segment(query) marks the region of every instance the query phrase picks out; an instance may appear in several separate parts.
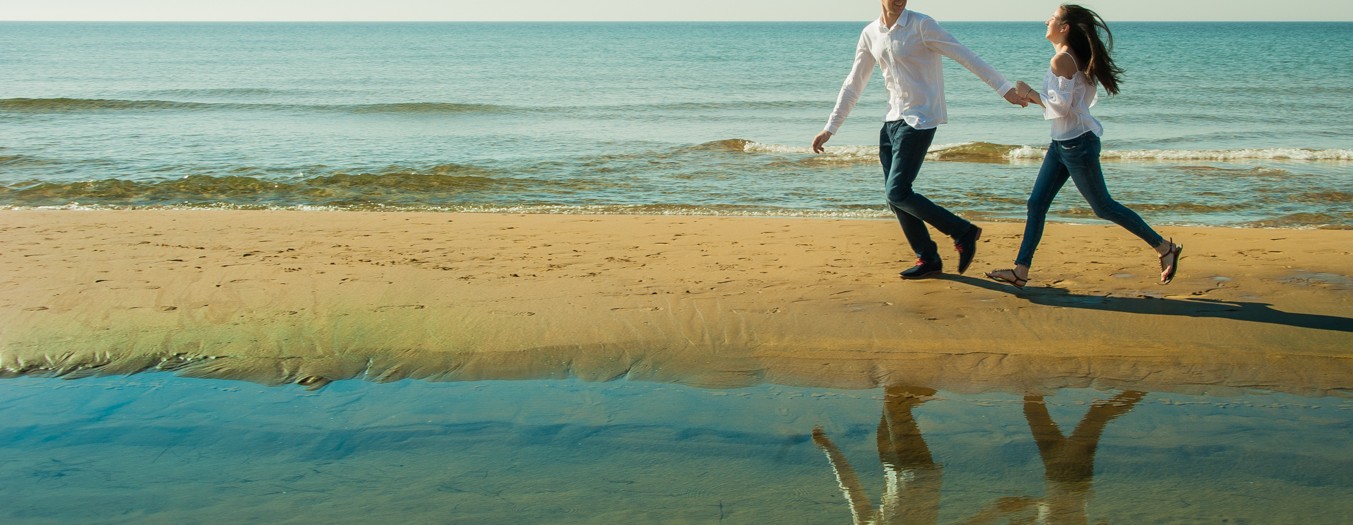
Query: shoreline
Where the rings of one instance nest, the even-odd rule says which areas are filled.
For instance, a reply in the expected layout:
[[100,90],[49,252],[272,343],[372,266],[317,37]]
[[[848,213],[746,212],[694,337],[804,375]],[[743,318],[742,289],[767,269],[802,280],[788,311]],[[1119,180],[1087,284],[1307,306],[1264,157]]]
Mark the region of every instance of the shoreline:
[[[0,213],[15,212],[144,212],[303,213],[345,213],[546,216],[575,217],[655,217],[729,219],[876,221],[894,221],[893,215],[883,208],[860,211],[840,211],[779,208],[737,211],[710,209],[706,212],[699,204],[655,211],[653,206],[621,205],[577,206],[569,205],[541,205],[510,207],[493,206],[444,208],[432,207],[411,208],[374,205],[370,208],[346,208],[318,205],[306,205],[271,207],[252,207],[232,205],[208,206],[112,206],[72,204],[59,206],[34,206],[0,205]],[[1353,231],[1353,226],[1333,223],[1312,223],[1281,216],[1240,223],[1212,224],[1192,222],[1152,222],[1153,227],[1203,229],[1301,231]],[[1024,224],[1024,219],[991,215],[981,211],[961,210],[959,214],[975,223]],[[1098,227],[1108,223],[1096,217],[1067,218],[1049,215],[1047,225]]]
[[[1020,222],[987,222],[976,260],[967,275],[903,282],[895,275],[912,261],[892,220],[618,215],[535,215],[435,212],[164,210],[0,210],[0,212],[0,376],[121,374],[164,369],[193,376],[321,386],[331,380],[458,380],[578,377],[589,381],[626,378],[728,388],[760,383],[859,388],[903,381],[962,392],[988,390],[1024,392],[1070,386],[1127,387],[1186,393],[1250,388],[1326,396],[1353,390],[1353,279],[1349,274],[1353,230],[1167,226],[1160,231],[1186,246],[1179,277],[1170,286],[1155,285],[1155,258],[1146,246],[1116,226],[1049,223],[1028,289],[1019,290],[982,278],[982,271],[1009,266],[1023,229]],[[950,273],[956,256],[943,246]]]

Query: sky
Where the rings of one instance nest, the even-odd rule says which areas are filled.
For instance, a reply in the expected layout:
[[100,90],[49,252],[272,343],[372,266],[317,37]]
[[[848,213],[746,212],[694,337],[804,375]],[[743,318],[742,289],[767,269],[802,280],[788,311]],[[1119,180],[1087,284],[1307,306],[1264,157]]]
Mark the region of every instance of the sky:
[[[0,20],[162,21],[644,21],[867,21],[879,15],[879,0],[370,0],[0,0]],[[1248,0],[1083,0],[1079,3],[1096,10],[1109,21],[1353,21],[1353,2],[1346,0],[1288,0],[1281,2]],[[1059,2],[1055,0],[912,0],[908,7],[944,21],[1043,21]]]

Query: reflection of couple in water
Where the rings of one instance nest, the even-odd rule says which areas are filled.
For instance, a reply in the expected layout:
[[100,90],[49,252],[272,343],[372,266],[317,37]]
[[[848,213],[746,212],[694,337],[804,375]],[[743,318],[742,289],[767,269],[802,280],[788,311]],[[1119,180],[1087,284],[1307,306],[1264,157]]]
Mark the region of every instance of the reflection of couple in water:
[[[932,397],[935,390],[904,386],[890,386],[885,389],[884,407],[877,433],[877,446],[885,477],[884,490],[877,508],[872,505],[862,483],[844,455],[820,428],[814,429],[812,439],[827,455],[850,507],[854,524],[937,524],[940,505],[942,467],[935,462],[911,411]],[[1093,460],[1100,437],[1108,422],[1128,412],[1146,395],[1142,392],[1126,391],[1111,398],[1094,403],[1069,437],[1065,436],[1050,416],[1041,396],[1025,396],[1023,409],[1044,466],[1046,489],[1042,498],[1020,497],[1002,498],[990,507],[959,523],[974,525],[1007,519],[1009,523],[1080,524],[1088,522],[1087,505],[1092,493]]]

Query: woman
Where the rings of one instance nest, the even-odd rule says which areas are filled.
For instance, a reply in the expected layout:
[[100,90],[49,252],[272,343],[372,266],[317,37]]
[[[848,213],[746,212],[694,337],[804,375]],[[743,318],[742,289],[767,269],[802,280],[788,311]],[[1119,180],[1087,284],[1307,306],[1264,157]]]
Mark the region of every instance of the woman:
[[1047,22],[1046,38],[1051,42],[1055,51],[1042,90],[1035,90],[1023,82],[1017,83],[1016,94],[1044,107],[1045,118],[1052,121],[1052,140],[1029,198],[1026,228],[1014,268],[997,270],[987,273],[987,277],[1022,288],[1028,281],[1033,255],[1041,239],[1048,209],[1053,199],[1068,179],[1072,180],[1098,217],[1117,223],[1152,246],[1158,254],[1161,270],[1160,283],[1170,283],[1177,272],[1182,246],[1161,237],[1134,212],[1111,198],[1107,190],[1099,160],[1103,127],[1088,111],[1097,100],[1097,86],[1102,86],[1109,95],[1118,94],[1121,70],[1111,59],[1112,35],[1102,18],[1094,12],[1078,5],[1065,4],[1059,7]]

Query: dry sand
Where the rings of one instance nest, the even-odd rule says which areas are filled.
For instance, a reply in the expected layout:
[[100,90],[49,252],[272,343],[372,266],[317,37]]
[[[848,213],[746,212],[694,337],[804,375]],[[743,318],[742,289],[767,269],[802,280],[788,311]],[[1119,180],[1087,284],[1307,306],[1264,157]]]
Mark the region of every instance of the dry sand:
[[[983,271],[1011,265],[1022,230],[1021,223],[986,223],[976,262],[967,275],[903,282],[896,273],[912,263],[895,222],[884,220],[194,210],[120,211],[6,210],[0,221],[0,375],[45,374],[71,376],[173,369],[185,375],[318,385],[346,378],[458,380],[577,377],[596,381],[622,377],[724,388],[764,382],[849,389],[901,383],[951,390],[1031,392],[1078,386],[1198,393],[1255,388],[1319,396],[1353,389],[1353,231],[1196,228],[1160,228],[1186,247],[1178,279],[1161,287],[1154,252],[1116,226],[1049,225],[1028,288],[1020,290],[981,278]],[[945,249],[950,273],[957,259]]]

